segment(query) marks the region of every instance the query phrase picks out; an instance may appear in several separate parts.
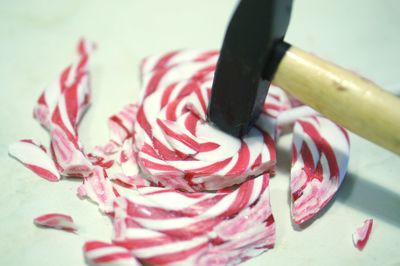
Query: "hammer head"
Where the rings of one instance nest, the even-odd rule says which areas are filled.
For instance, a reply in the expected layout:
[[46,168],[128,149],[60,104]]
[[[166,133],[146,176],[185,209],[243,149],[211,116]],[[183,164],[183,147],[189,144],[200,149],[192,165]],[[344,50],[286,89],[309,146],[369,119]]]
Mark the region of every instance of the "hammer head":
[[286,45],[281,45],[289,23],[292,4],[292,0],[241,0],[231,20],[226,33],[218,62],[212,87],[212,91],[208,114],[208,119],[220,129],[234,136],[239,137],[246,134],[261,111],[266,97],[271,80],[281,58],[285,52]]

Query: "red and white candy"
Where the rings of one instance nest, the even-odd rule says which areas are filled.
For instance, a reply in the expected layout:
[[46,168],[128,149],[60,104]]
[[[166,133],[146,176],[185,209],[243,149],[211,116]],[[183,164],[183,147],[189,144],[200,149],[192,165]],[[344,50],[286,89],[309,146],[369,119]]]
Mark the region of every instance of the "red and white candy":
[[9,154],[18,160],[22,163],[28,168],[43,178],[49,181],[56,181],[60,180],[60,175],[54,163],[47,153],[46,148],[42,145],[30,139],[25,139],[12,144],[9,147]]
[[246,260],[254,255],[262,253],[274,245],[275,237],[275,226],[269,202],[268,174],[245,182],[235,190],[212,193],[201,192],[189,193],[166,188],[148,187],[139,188],[138,191],[127,197],[121,197],[115,200],[114,235],[114,243],[128,249],[143,262],[153,265],[209,265],[210,261],[215,261],[213,265],[234,265]]
[[369,238],[370,234],[372,230],[373,223],[373,219],[371,218],[367,219],[366,219],[361,226],[356,229],[352,236],[353,240],[354,246],[360,250],[360,251],[364,249],[365,245],[366,245]]
[[133,255],[130,251],[122,247],[100,241],[87,241],[84,246],[84,254],[85,260],[89,266],[139,266],[141,265]]
[[89,103],[91,93],[88,66],[87,67],[89,56],[93,45],[83,39],[78,45],[79,58],[78,62],[66,68],[61,74],[59,78],[54,84],[50,86],[42,93],[34,110],[34,116],[42,125],[50,130],[51,142],[51,153],[58,169],[63,175],[72,176],[83,176],[91,171],[92,165],[83,152],[82,146],[78,139],[77,126]]
[[50,213],[38,217],[34,219],[34,223],[39,226],[46,227],[63,230],[73,232],[77,230],[77,229],[71,216],[63,214],[55,213]]
[[[152,69],[144,72],[143,81],[143,92],[137,113],[137,120],[135,124],[135,149],[137,153],[137,160],[147,178],[152,182],[158,185],[190,191],[217,190],[222,188],[241,183],[250,178],[265,173],[274,171],[275,161],[275,148],[274,144],[275,128],[275,117],[266,111],[255,128],[243,139],[234,138],[214,128],[206,122],[206,116],[212,80],[215,67],[215,58],[203,61],[183,60],[178,64],[174,64],[158,68],[156,63],[154,67],[147,67],[148,61],[144,64],[143,69]],[[202,56],[205,52],[190,55],[186,52],[182,57],[196,58]],[[175,56],[179,57],[180,53],[176,52],[168,62],[172,61]]]
[[[97,203],[102,211],[111,215],[114,227],[113,244],[97,241],[85,242],[84,251],[88,265],[140,265],[136,258],[145,264],[158,265],[236,265],[272,248],[275,241],[275,226],[269,199],[269,175],[274,174],[276,161],[275,142],[280,133],[293,130],[293,156],[291,174],[292,216],[295,223],[303,223],[323,208],[336,192],[342,181],[347,168],[349,152],[349,139],[346,131],[274,86],[270,87],[263,111],[248,135],[241,139],[232,137],[207,124],[207,108],[210,98],[212,81],[218,56],[217,51],[176,51],[146,58],[141,65],[142,87],[138,105],[128,105],[120,112],[110,117],[108,122],[110,135],[109,142],[103,146],[96,146],[91,153],[86,154],[78,137],[77,126],[89,103],[91,94],[88,65],[89,54],[95,46],[83,40],[78,44],[79,60],[64,70],[58,79],[42,93],[34,110],[34,117],[50,131],[52,162],[43,146],[30,140],[23,140],[10,146],[10,153],[32,170],[50,181],[60,180],[60,174],[83,177],[83,182],[77,190],[79,196],[88,198]],[[70,216],[59,214],[48,214],[35,219],[35,224],[71,231],[77,230]],[[373,226],[370,218],[353,236],[355,244],[360,250],[364,247]],[[111,181],[130,188],[120,196]]]
[[[34,108],[33,115],[36,120],[38,120],[41,125],[50,130],[51,117],[58,102],[61,95],[68,89],[74,86],[78,83],[80,83],[83,77],[88,75],[88,59],[90,54],[95,48],[94,44],[83,39],[79,41],[77,47],[77,51],[79,55],[79,60],[73,64],[64,69],[54,82],[49,85],[46,88],[40,96],[35,107]],[[87,82],[89,80],[84,80]],[[81,111],[80,115],[83,113]]]
[[294,126],[292,152],[292,158],[291,179],[290,184],[292,200],[291,209],[293,221],[297,224],[300,224],[312,217],[329,202],[338,189],[345,175],[349,158],[349,149],[350,147],[348,134],[345,130],[329,120],[325,118],[317,116],[310,116],[310,117],[299,119]]

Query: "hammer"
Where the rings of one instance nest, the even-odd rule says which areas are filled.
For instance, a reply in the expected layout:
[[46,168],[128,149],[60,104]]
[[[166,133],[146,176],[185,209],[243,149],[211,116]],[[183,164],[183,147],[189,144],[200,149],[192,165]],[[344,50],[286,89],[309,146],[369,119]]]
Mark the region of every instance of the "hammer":
[[226,32],[216,70],[212,87],[212,91],[208,114],[208,120],[222,130],[236,137],[241,137],[247,133],[261,112],[271,82],[345,128],[395,153],[400,154],[400,99],[385,91],[377,85],[367,79],[299,49],[285,42],[284,37],[289,23],[292,6],[292,0],[241,0],[234,13]]

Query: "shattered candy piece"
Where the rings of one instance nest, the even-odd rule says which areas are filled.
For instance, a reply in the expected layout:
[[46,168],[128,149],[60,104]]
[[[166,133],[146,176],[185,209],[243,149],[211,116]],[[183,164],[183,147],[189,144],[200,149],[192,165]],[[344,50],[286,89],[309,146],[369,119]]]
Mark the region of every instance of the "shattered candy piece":
[[122,247],[100,241],[87,241],[84,246],[84,255],[86,263],[91,266],[139,266],[141,265],[138,261],[133,255],[130,251]]
[[352,236],[353,238],[353,242],[354,244],[360,251],[363,250],[369,238],[370,234],[372,230],[373,223],[373,219],[371,218],[367,219],[366,219],[361,226],[356,229]]
[[125,175],[124,173],[116,173],[110,177],[110,179],[122,186],[130,188],[135,187],[146,187],[151,185],[149,181],[144,178],[139,174],[132,176]]
[[78,187],[77,192],[80,197],[86,197],[98,204],[101,211],[107,213],[112,212],[112,204],[114,200],[119,194],[110,181],[106,176],[105,171],[102,167],[96,166],[93,170],[89,175],[84,177],[83,183]]
[[333,122],[323,117],[314,116],[299,119],[295,124],[293,136],[292,153],[292,162],[290,188],[291,190],[291,211],[293,220],[296,224],[300,224],[314,216],[317,213],[328,203],[335,194],[343,180],[348,165],[350,144],[348,135],[345,129],[337,125]]
[[10,145],[9,148],[9,154],[23,164],[28,168],[43,178],[49,181],[60,181],[60,175],[54,163],[51,159],[47,153],[46,148],[42,145],[30,139],[24,139]]
[[38,217],[34,219],[34,223],[39,226],[46,227],[63,230],[73,232],[77,230],[77,229],[71,216],[63,214],[55,213],[50,213]]
[[108,121],[109,132],[110,136],[110,140],[118,144],[118,145],[122,145],[125,140],[133,136],[134,130],[133,132],[135,120],[136,122],[137,105],[131,104],[126,106],[118,113],[111,116]]

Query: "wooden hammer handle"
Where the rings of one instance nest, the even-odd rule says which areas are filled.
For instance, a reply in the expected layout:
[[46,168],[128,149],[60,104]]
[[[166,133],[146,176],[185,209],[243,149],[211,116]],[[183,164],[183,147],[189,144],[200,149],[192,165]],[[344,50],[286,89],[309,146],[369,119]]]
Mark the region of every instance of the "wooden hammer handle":
[[358,75],[303,51],[291,46],[282,59],[275,74],[272,82],[285,90],[303,102],[311,106],[322,114],[355,133],[395,153],[400,154],[400,99],[385,91],[372,82]]

